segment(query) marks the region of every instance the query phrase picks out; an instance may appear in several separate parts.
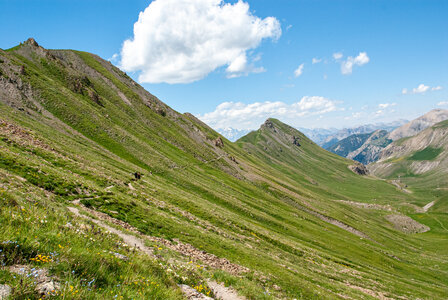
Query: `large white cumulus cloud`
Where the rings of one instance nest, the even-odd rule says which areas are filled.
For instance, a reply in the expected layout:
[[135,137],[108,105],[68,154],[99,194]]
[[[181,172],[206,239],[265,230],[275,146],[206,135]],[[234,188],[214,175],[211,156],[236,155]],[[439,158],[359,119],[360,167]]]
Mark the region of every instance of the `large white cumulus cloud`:
[[138,21],[134,25],[134,36],[124,42],[121,53],[121,67],[127,71],[140,71],[139,81],[147,83],[187,83],[199,80],[217,68],[223,66],[227,66],[226,70],[228,77],[240,76],[253,72],[263,72],[263,68],[253,66],[248,55],[248,50],[256,48],[264,38],[278,39],[282,33],[279,21],[273,17],[262,19],[255,16],[250,12],[249,5],[241,0],[234,4],[226,3],[221,0],[154,0],[144,11],[140,13]]

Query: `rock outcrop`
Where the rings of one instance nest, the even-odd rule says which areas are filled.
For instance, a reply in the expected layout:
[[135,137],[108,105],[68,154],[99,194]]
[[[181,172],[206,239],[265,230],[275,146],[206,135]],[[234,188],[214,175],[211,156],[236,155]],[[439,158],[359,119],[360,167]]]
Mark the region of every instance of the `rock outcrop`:
[[218,137],[218,138],[214,140],[214,144],[215,146],[220,148],[224,147],[224,143],[221,137]]
[[369,173],[369,172],[365,165],[362,164],[358,162],[356,162],[352,165],[348,166],[349,169],[355,173],[362,176],[370,174]]

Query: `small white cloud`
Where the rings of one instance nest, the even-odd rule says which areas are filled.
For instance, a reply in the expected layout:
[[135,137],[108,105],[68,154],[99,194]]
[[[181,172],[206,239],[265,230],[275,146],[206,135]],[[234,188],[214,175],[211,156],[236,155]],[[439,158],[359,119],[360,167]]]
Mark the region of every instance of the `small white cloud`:
[[398,105],[395,103],[383,103],[385,104],[380,104],[377,106],[381,109],[384,109],[390,107]]
[[287,31],[293,27],[293,25],[288,25],[286,28]]
[[327,80],[328,77],[327,74],[324,74],[323,77],[324,80]]
[[298,102],[291,104],[287,104],[283,102],[258,102],[247,104],[239,102],[225,102],[218,105],[214,111],[200,115],[197,117],[214,128],[225,128],[230,127],[238,129],[255,129],[263,122],[270,117],[280,118],[292,124],[297,121],[298,118],[310,116],[321,115],[341,109],[336,106],[339,102],[320,96],[305,96]]
[[343,56],[344,55],[340,52],[335,52],[337,53],[333,53],[333,58],[336,60],[340,60]]
[[420,84],[418,87],[411,89],[413,90],[408,90],[407,88],[403,88],[402,90],[402,94],[422,94],[428,91],[437,91],[443,89],[443,87],[439,86],[431,87],[424,84]]
[[448,101],[442,101],[437,104],[439,106],[448,106]]
[[361,52],[357,55],[359,56],[353,57],[349,56],[345,61],[342,61],[341,66],[341,73],[345,75],[351,74],[354,66],[362,66],[368,63],[370,60],[366,52]]
[[300,77],[298,76],[302,75],[304,67],[304,63],[302,63],[294,72],[294,76],[296,77]]
[[351,116],[344,117],[345,120],[353,120],[360,119],[364,114],[361,112],[355,112],[351,114]]
[[423,84],[420,84],[418,87],[413,89],[412,92],[415,94],[424,93],[430,89],[430,87]]
[[114,64],[117,63],[118,63],[119,59],[119,54],[116,53],[112,55],[113,56],[109,58],[108,61],[109,61]]
[[227,3],[221,0],[153,0],[144,11],[140,12],[138,20],[134,25],[134,34],[132,38],[124,41],[121,53],[121,66],[124,70],[140,72],[138,81],[146,83],[189,83],[202,79],[217,68],[225,66],[228,77],[234,77],[265,71],[260,67],[255,67],[248,52],[258,47],[263,39],[277,40],[282,34],[280,23],[275,17],[258,18],[250,10],[249,4],[241,0],[234,3]]
[[322,59],[314,58],[312,58],[312,64],[316,64],[322,62]]

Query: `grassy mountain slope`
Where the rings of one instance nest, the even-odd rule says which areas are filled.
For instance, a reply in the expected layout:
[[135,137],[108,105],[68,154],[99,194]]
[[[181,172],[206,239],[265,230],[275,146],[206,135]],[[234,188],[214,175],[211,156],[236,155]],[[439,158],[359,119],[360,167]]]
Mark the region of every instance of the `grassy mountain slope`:
[[[350,205],[349,201],[390,205],[399,212],[410,214],[409,203],[420,203],[424,195],[406,194],[384,181],[357,175],[347,168],[352,162],[320,148],[299,132],[276,120],[269,120],[258,130],[232,144],[190,114],[179,114],[161,102],[108,62],[92,54],[68,50],[47,50],[30,41],[7,51],[0,50],[0,145],[1,223],[0,244],[3,251],[14,251],[13,260],[1,259],[5,266],[17,264],[45,265],[62,284],[61,291],[54,298],[108,298],[114,295],[130,298],[174,299],[183,297],[176,285],[182,283],[196,288],[210,277],[231,286],[250,299],[297,298],[369,298],[382,296],[416,298],[442,298],[447,292],[447,245],[442,227],[448,220],[440,219],[441,225],[429,220],[432,231],[411,236],[398,231],[383,218],[389,211],[365,209]],[[153,237],[146,243],[158,255],[155,260],[120,245],[118,236],[105,233],[93,223],[75,217],[66,209],[78,201],[87,207],[133,226],[141,233]],[[223,262],[217,266],[193,255],[189,256],[162,246],[168,241],[185,243],[249,270],[243,273],[230,271]],[[0,272],[0,282],[14,285],[16,296],[36,297],[31,284],[25,286],[5,267]],[[45,263],[30,261],[35,255],[53,253],[58,258]],[[123,262],[110,254],[117,252],[127,255],[131,260]],[[8,241],[15,241],[23,251],[11,250]],[[132,180],[135,171],[143,173],[142,180]]]
[[393,179],[398,179],[404,184],[411,185],[416,193],[423,194],[430,192],[431,198],[436,201],[431,210],[435,212],[446,213],[448,206],[447,180],[448,160],[447,149],[448,151],[448,121],[444,121],[426,129],[414,136],[397,140],[383,150],[380,160],[373,164],[369,165],[369,169],[376,175],[384,178]]

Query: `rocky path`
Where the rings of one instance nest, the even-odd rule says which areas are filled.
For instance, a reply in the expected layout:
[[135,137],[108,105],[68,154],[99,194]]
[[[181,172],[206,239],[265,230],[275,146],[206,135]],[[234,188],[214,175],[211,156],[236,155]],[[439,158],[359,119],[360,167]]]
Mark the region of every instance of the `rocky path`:
[[232,289],[226,287],[222,284],[218,283],[214,281],[207,281],[207,284],[212,291],[216,298],[216,299],[229,300],[239,300],[244,299],[246,298],[240,296]]
[[389,205],[383,205],[371,203],[366,203],[358,202],[343,200],[334,200],[338,202],[339,202],[353,206],[366,209],[382,210],[387,211],[394,211],[394,209]]
[[112,227],[99,220],[94,219],[86,216],[79,213],[79,209],[74,207],[68,207],[69,210],[74,214],[79,217],[80,217],[88,219],[96,224],[101,227],[114,234],[118,235],[127,244],[134,247],[144,253],[152,257],[156,257],[155,256],[151,248],[145,246],[144,241],[132,235],[124,233],[123,232]]
[[346,231],[356,235],[362,238],[364,238],[376,242],[372,239],[366,234],[356,229],[351,226],[331,217],[324,215],[304,206],[301,205],[293,201],[289,201],[288,203],[289,203],[293,206],[301,210],[318,218],[327,223],[331,224],[340,228]]
[[399,181],[395,180],[393,180],[390,182],[400,190],[406,193],[411,194],[412,192],[404,187],[402,185]]
[[385,218],[390,222],[392,223],[395,229],[409,234],[422,233],[426,232],[430,230],[430,227],[420,223],[409,217],[404,215],[387,215]]
[[427,204],[423,207],[423,211],[426,212],[435,204],[436,200],[433,201]]
[[[77,207],[68,207],[69,211],[78,217],[87,219],[106,230],[122,238],[124,242],[151,257],[157,258],[150,247],[145,246],[144,239],[123,232],[106,224],[101,219],[106,220],[133,232],[139,232],[128,224],[102,213],[87,208],[81,207],[85,210],[99,218],[99,220],[83,215]],[[223,265],[227,267],[231,273],[239,273],[240,270],[249,270],[245,268],[231,263],[223,258],[219,258],[213,255],[200,250],[195,249],[193,246],[179,242],[175,245],[169,241],[159,238],[144,236],[144,238],[164,244],[164,245],[173,250],[193,258],[198,255],[200,259],[212,267],[219,268],[219,266]],[[211,280],[207,280],[207,284],[217,299],[226,300],[244,300],[245,298],[238,295],[233,289]],[[204,300],[213,299],[202,294],[190,287],[185,285],[179,285],[179,287],[187,298],[191,300],[195,300],[204,299]],[[80,205],[79,201],[73,201],[73,204]]]

